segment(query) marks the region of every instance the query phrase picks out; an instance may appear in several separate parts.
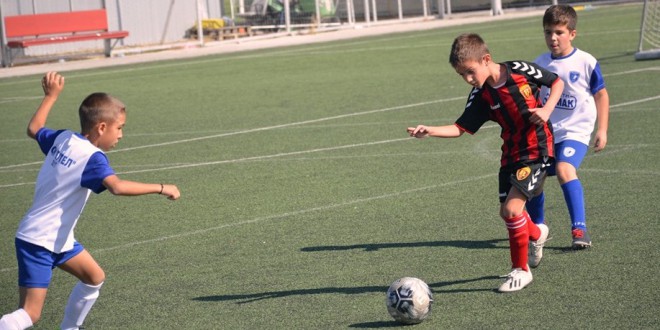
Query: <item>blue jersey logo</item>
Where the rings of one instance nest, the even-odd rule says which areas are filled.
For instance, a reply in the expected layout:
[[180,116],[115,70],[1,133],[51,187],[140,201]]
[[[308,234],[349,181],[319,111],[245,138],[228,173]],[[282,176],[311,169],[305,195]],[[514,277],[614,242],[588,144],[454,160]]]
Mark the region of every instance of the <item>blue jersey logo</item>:
[[577,100],[574,96],[566,94],[562,94],[561,98],[560,98],[555,107],[558,109],[571,110],[575,110],[575,109],[577,105]]
[[76,162],[76,161],[66,156],[64,153],[57,149],[57,147],[53,146],[50,151],[53,157],[53,159],[51,163],[51,166],[55,167],[56,165],[60,165],[64,166],[68,168],[77,163]]
[[576,71],[571,71],[569,74],[569,78],[572,83],[573,83],[577,82],[580,77],[580,73]]

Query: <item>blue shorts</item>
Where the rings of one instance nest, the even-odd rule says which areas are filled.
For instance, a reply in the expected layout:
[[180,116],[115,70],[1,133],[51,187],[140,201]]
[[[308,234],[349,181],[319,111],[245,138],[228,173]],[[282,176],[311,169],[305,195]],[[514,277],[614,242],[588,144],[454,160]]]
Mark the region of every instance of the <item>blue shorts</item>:
[[35,245],[16,238],[15,243],[19,274],[18,283],[19,287],[34,288],[48,288],[54,268],[63,264],[84,250],[83,246],[77,242],[74,242],[74,246],[72,250],[60,253],[54,253],[41,246]]
[[549,176],[556,176],[556,164],[559,162],[566,162],[571,164],[577,169],[579,168],[588,151],[588,146],[580,142],[572,140],[566,140],[555,144],[555,161],[553,165],[547,171]]

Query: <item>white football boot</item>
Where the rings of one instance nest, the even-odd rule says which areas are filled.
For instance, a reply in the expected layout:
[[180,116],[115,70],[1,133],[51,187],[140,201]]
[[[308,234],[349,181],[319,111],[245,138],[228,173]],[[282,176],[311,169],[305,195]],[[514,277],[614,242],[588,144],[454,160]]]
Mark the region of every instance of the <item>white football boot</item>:
[[541,232],[540,236],[538,240],[529,242],[528,255],[528,261],[530,267],[535,268],[539,265],[543,256],[543,249],[544,245],[548,239],[549,229],[547,225],[543,224],[537,224]]
[[509,274],[505,275],[506,279],[505,281],[498,289],[499,292],[504,293],[519,291],[532,282],[533,278],[531,271],[525,271],[520,268],[514,268]]

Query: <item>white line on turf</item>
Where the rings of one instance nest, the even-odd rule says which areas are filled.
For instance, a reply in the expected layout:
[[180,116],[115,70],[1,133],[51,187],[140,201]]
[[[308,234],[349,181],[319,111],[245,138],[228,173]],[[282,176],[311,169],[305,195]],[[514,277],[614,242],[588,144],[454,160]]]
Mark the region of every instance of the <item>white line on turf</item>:
[[240,162],[268,159],[289,156],[313,153],[319,152],[339,150],[352,148],[397,142],[411,140],[410,136],[405,138],[401,138],[369,142],[363,143],[321,148],[312,149],[290,152],[267,155],[258,156],[235,159],[204,162],[171,166],[165,167],[140,170],[128,171],[120,173],[118,174],[129,174],[167,170],[189,168],[203,166],[215,165]]
[[[617,104],[615,105],[610,106],[610,110],[611,109],[623,107],[630,105],[646,102],[658,99],[660,99],[660,95],[656,95],[656,96],[636,100]],[[627,111],[633,111],[630,109],[623,109],[619,110],[615,110],[614,112]],[[643,110],[647,110],[645,109],[640,109]],[[647,109],[650,110],[652,109]]]
[[[284,124],[218,134],[209,135],[195,138],[178,140],[117,150],[108,152],[109,153],[135,150],[140,149],[163,146],[229,136],[290,127],[303,125],[338,119],[391,111],[411,108],[445,102],[461,100],[465,97],[456,97],[452,98],[442,99],[405,105],[340,115]],[[251,157],[234,160],[228,160],[199,163],[200,165],[191,164],[166,167],[160,167],[149,170],[143,170],[123,173],[133,173],[155,171],[207,165],[211,165],[236,162],[264,158],[271,158],[304,153],[333,150],[326,148],[288,153]],[[609,106],[612,109],[621,108],[629,105],[641,103],[659,99],[660,95]],[[42,164],[41,161],[26,163],[0,166],[0,172],[4,172],[4,170],[13,169],[19,167]],[[0,185],[0,188],[6,188],[34,184],[34,182],[23,182],[10,184]],[[620,109],[610,111],[613,112],[631,111],[636,109]],[[377,141],[366,144],[376,144],[387,143],[382,141]],[[348,148],[349,146],[333,147],[339,149]],[[362,146],[360,144],[350,147]],[[383,140],[386,141],[398,141],[396,140]]]
[[[250,129],[218,134],[208,135],[194,138],[177,140],[172,141],[129,148],[120,149],[108,152],[109,153],[130,151],[140,149],[164,146],[210,139],[237,135],[290,127],[333,120],[373,114],[378,113],[407,109],[422,106],[465,99],[465,97],[454,97],[410,104],[378,109],[320,118],[283,124]],[[42,162],[31,162],[29,163],[1,166],[0,170],[4,169],[30,165],[40,164]]]
[[[275,220],[303,214],[332,209],[363,203],[390,198],[394,198],[403,195],[415,193],[444,187],[494,177],[495,173],[471,178],[433,185],[391,193],[348,201],[339,203],[331,204],[273,215],[255,218],[237,222],[182,233],[145,240],[128,243],[111,247],[93,250],[94,253],[99,253],[121,249],[173,239],[208,233],[209,232],[237,226],[252,224],[271,220]],[[1,268],[0,272],[13,271],[17,267]]]

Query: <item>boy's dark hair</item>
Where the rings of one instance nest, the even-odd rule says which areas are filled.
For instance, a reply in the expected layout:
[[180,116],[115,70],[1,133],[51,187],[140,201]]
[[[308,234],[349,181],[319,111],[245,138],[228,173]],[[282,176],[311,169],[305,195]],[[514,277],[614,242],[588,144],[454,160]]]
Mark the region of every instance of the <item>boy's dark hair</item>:
[[554,25],[566,25],[570,32],[576,30],[577,22],[577,14],[573,7],[569,5],[551,5],[545,12],[543,18],[543,27]]
[[452,45],[449,60],[450,64],[455,68],[463,62],[470,60],[481,62],[484,55],[489,54],[490,52],[484,40],[477,34],[472,33],[470,34],[463,34],[456,37]]
[[125,113],[125,105],[118,99],[106,93],[96,92],[98,93],[92,93],[83,100],[79,108],[79,115],[81,126],[81,133],[86,133],[92,130],[97,123],[104,122],[112,122],[117,119],[120,113]]

